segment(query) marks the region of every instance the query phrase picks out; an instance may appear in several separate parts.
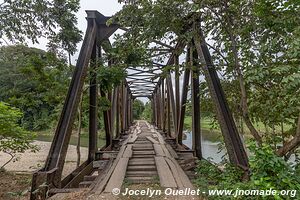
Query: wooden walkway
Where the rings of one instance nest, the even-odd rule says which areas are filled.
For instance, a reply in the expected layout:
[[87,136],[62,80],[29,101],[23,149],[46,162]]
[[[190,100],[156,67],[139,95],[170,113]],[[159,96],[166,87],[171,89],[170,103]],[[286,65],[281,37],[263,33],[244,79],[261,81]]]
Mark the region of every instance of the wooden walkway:
[[98,182],[95,186],[93,190],[95,194],[106,193],[110,193],[115,188],[121,188],[125,178],[130,183],[159,183],[161,187],[176,188],[194,188],[188,177],[175,159],[176,155],[174,151],[164,140],[161,134],[154,129],[155,128],[144,121],[138,121],[136,125],[133,128],[132,133],[123,144],[112,166],[104,179]]
[[[106,166],[104,170],[101,161],[95,161],[94,168],[101,167],[101,169],[96,170],[89,176],[84,176],[84,181],[79,184],[80,187],[88,189],[89,195],[101,195],[110,194],[115,187],[121,189],[124,182],[131,184],[158,184],[163,188],[183,189],[188,188],[195,189],[189,178],[178,162],[180,155],[173,148],[156,129],[145,121],[137,121],[135,125],[130,128],[130,133],[126,139],[125,138],[119,150],[115,156],[105,163]],[[184,151],[180,154],[188,155],[187,160],[194,160],[192,153],[189,151]],[[57,195],[54,199],[58,199]],[[111,152],[112,154],[117,152]],[[183,162],[181,158],[181,163]]]

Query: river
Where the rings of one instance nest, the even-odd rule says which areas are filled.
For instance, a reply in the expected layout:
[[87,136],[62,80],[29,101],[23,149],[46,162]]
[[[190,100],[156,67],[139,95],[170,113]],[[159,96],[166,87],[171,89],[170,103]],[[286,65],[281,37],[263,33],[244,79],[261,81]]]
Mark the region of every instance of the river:
[[[226,154],[225,150],[223,150],[220,152],[219,153],[218,145],[220,141],[219,135],[218,133],[206,130],[202,130],[201,145],[202,143],[202,154],[203,158],[208,159],[216,163],[220,163],[222,161],[222,157]],[[186,136],[183,142],[187,147],[192,148],[192,134],[190,131],[186,131],[185,134]]]

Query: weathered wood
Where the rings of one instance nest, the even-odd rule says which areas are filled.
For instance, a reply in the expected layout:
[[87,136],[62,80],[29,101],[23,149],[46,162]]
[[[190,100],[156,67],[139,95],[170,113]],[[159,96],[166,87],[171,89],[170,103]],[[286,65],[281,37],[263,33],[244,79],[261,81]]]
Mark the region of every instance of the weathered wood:
[[159,142],[152,138],[153,137],[147,136],[146,137],[147,139],[154,144],[158,144]]
[[165,156],[165,154],[163,150],[161,145],[159,144],[153,144],[154,149],[156,154],[156,156],[161,156],[159,157]]
[[166,160],[169,166],[175,165],[176,169],[176,171],[174,167],[170,168],[172,169],[172,172],[174,176],[178,176],[180,179],[182,183],[184,188],[187,188],[194,189],[194,187],[188,177],[180,166],[174,158],[166,158]]
[[122,156],[124,158],[128,158],[132,157],[132,144],[128,144],[126,147],[126,148]]
[[177,169],[174,163],[172,161],[171,162],[169,158],[165,158],[166,161],[170,168],[175,180],[178,187],[180,189],[184,188],[184,185],[180,177],[179,176],[178,172],[177,174]]
[[162,148],[164,152],[166,157],[172,157],[168,150],[167,149],[165,145],[161,145]]
[[115,160],[112,165],[108,172],[106,173],[105,178],[104,176],[101,180],[97,181],[97,183],[94,187],[92,191],[93,192],[96,194],[102,194],[100,193],[104,190],[105,186],[109,180],[117,165],[117,164],[119,161],[125,150],[125,146],[124,145],[122,146],[121,147],[116,159]]
[[52,195],[60,193],[70,193],[82,191],[84,190],[81,188],[64,188],[60,189],[54,188],[52,190],[51,188],[48,192],[49,195]]
[[157,133],[158,137],[158,140],[160,144],[165,144],[165,142],[161,134],[159,133]]
[[130,140],[129,138],[128,143],[132,144],[133,143],[135,142],[138,137],[136,132],[135,134],[130,135]]
[[165,157],[155,157],[155,160],[159,177],[160,181],[160,185],[163,187],[172,188],[176,188],[177,186],[176,182],[170,169],[167,163],[164,158]]
[[113,164],[113,159],[110,159],[107,164],[106,168],[105,168],[102,170],[98,171],[98,175],[95,180],[91,185],[89,188],[92,192],[96,192],[94,190],[95,186],[105,178],[107,173],[111,168]]
[[64,187],[67,188],[74,188],[78,187],[79,183],[83,180],[84,176],[90,174],[92,172],[93,168],[93,162],[90,163],[79,173]]
[[121,188],[123,181],[125,177],[127,167],[129,158],[128,157],[126,158],[120,158],[117,165],[116,166],[117,170],[114,170],[114,171],[108,182],[106,187],[105,188],[104,192],[106,192],[111,193],[114,188]]
[[176,159],[178,159],[178,156],[174,149],[168,144],[166,144],[166,147],[173,158],[174,157]]

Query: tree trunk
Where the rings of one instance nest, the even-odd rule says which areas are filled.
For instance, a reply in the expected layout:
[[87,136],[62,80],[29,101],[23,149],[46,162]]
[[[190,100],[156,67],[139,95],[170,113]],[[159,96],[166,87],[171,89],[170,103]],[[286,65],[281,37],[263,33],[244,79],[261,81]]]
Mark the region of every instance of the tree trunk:
[[72,53],[68,52],[69,66],[71,67],[72,66],[71,59],[71,54]]
[[299,146],[300,146],[300,116],[299,114],[298,120],[296,133],[294,137],[289,141],[284,144],[283,145],[282,147],[277,150],[277,155],[282,156],[286,155],[289,151],[291,151]]
[[0,167],[0,170],[4,170],[6,165],[10,163],[15,157],[16,155],[9,152],[4,151],[4,153],[8,154],[10,157],[10,159]]
[[[251,133],[259,145],[261,145],[262,141],[262,139],[258,132],[255,128],[249,116],[248,110],[247,99],[247,93],[245,85],[245,83],[241,67],[238,54],[238,50],[237,46],[236,37],[233,32],[232,30],[233,26],[232,19],[231,21],[230,16],[226,16],[226,20],[229,25],[226,30],[227,30],[231,43],[231,49],[234,56],[234,65],[237,76],[239,83],[241,94],[241,110],[243,118],[245,122]],[[228,8],[227,1],[225,4],[225,12],[227,12]]]

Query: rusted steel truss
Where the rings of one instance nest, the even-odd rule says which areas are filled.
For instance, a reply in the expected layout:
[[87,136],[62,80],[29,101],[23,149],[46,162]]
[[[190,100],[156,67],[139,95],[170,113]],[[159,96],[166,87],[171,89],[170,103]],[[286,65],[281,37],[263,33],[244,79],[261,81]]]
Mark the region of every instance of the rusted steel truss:
[[[87,29],[69,89],[44,168],[34,173],[32,181],[31,200],[46,198],[47,191],[52,188],[68,188],[77,187],[83,176],[90,173],[92,169],[92,163],[97,157],[97,150],[111,150],[114,146],[114,142],[127,132],[133,121],[133,102],[135,98],[146,97],[151,100],[152,112],[152,123],[169,138],[177,142],[179,149],[186,148],[182,145],[183,135],[183,127],[185,116],[186,104],[190,93],[192,106],[192,120],[193,150],[198,158],[202,159],[201,142],[200,115],[200,106],[199,73],[201,69],[204,73],[205,77],[208,84],[212,99],[216,109],[218,118],[230,160],[234,164],[248,170],[248,159],[228,105],[204,38],[199,27],[199,34],[188,44],[182,41],[178,41],[177,45],[173,47],[160,41],[152,41],[164,48],[155,51],[170,52],[171,54],[166,65],[153,62],[151,66],[127,67],[128,75],[119,86],[110,91],[106,91],[97,83],[95,71],[102,56],[102,52],[109,51],[110,45],[109,38],[119,27],[116,23],[107,27],[106,23],[109,18],[104,16],[96,11],[87,11]],[[68,176],[62,179],[62,173],[78,105],[83,91],[84,82],[89,71],[90,75],[89,86],[89,138],[88,159]],[[97,100],[99,96],[106,97],[111,103],[111,108],[102,112],[106,139],[105,147],[97,147],[98,133],[98,104]],[[186,50],[186,63],[182,83],[180,83],[180,74],[181,66],[179,62],[179,57]],[[160,76],[165,65],[174,66],[175,72],[168,71],[164,76]],[[111,60],[107,67],[114,64]]]

